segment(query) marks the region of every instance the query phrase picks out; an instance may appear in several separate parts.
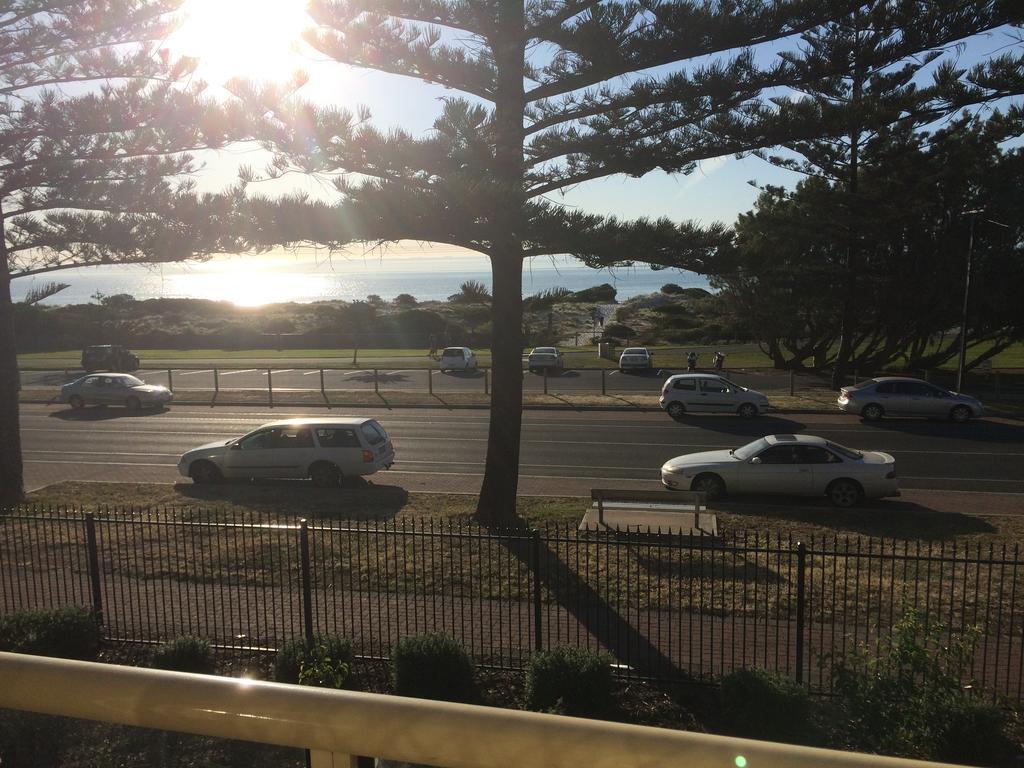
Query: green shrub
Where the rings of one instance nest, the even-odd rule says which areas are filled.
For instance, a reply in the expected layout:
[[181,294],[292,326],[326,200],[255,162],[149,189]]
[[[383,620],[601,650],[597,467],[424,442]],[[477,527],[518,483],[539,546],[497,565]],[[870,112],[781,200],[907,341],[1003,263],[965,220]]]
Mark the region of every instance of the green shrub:
[[212,649],[209,643],[205,640],[193,637],[179,637],[158,647],[153,655],[152,666],[157,669],[205,674],[213,674],[215,667],[215,662]]
[[670,295],[682,294],[685,290],[680,285],[673,283],[667,283],[660,288],[661,292],[665,294]]
[[[350,673],[350,663],[347,657],[343,658],[332,656],[330,648],[325,644],[317,644],[311,649],[307,659],[302,661],[299,674],[299,684],[304,685],[338,689],[342,688]],[[334,649],[343,651],[339,656],[344,656],[350,647],[342,648],[336,644]]]
[[615,302],[617,291],[612,285],[606,283],[596,286],[578,291],[573,294],[573,300],[581,302]]
[[303,639],[293,639],[285,642],[275,658],[274,671],[274,681],[299,685],[304,665],[322,663],[323,659],[329,659],[336,665],[346,665],[346,676],[353,660],[352,644],[348,639],[335,635],[317,635],[311,645]]
[[398,695],[445,701],[470,702],[478,698],[472,662],[463,647],[450,635],[434,633],[402,639],[397,645],[392,656],[393,674],[395,691]]
[[1005,721],[1000,712],[980,702],[969,677],[977,635],[975,629],[962,635],[946,634],[942,627],[934,626],[926,630],[917,612],[910,608],[893,628],[891,637],[881,637],[878,650],[862,645],[846,657],[833,658],[834,716],[833,735],[836,746],[867,752],[876,752],[927,760],[957,760],[965,754],[971,764],[1000,763],[999,756],[1006,747]]
[[531,660],[526,673],[526,696],[528,709],[587,717],[601,717],[609,715],[613,708],[614,681],[608,656],[579,648],[562,647],[536,653]]
[[623,341],[628,341],[637,335],[635,329],[620,323],[613,323],[605,326],[604,331],[604,336]]
[[5,651],[71,659],[92,660],[97,657],[100,640],[100,629],[92,610],[79,607],[66,607],[57,609],[31,610],[19,611],[0,618],[0,650]]
[[807,690],[790,679],[760,668],[750,668],[736,671],[723,678],[720,692],[723,715],[730,733],[741,737],[787,743],[812,744],[817,742],[816,731],[811,721],[811,705]]

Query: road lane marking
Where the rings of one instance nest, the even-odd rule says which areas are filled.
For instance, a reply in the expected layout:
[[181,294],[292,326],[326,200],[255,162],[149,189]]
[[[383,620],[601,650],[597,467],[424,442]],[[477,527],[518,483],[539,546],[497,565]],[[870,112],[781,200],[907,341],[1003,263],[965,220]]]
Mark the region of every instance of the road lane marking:
[[253,368],[248,369],[240,369],[236,370],[220,371],[219,375],[224,376],[236,374],[252,372],[258,370]]
[[[68,461],[35,459],[31,459],[24,462],[28,464],[62,464],[88,466],[106,466],[129,467],[135,466],[148,467],[177,467],[177,464],[130,462],[113,462],[91,461]],[[108,482],[118,482],[115,480]]]
[[317,374],[321,372],[320,368],[314,370],[304,371],[301,375],[307,376]]
[[183,376],[192,375],[212,373],[214,369],[205,369],[201,370],[186,370],[178,371],[179,375]]

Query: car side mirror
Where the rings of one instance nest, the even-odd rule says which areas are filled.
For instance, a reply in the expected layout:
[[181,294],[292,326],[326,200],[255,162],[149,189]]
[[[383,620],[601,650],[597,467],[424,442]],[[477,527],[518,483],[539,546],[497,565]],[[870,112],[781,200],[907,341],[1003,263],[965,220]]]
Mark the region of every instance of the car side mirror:
[[758,465],[762,464],[762,460],[760,457],[756,456],[750,460],[751,465],[752,464]]
[[230,450],[241,450],[241,446],[240,442],[235,442],[230,446]]

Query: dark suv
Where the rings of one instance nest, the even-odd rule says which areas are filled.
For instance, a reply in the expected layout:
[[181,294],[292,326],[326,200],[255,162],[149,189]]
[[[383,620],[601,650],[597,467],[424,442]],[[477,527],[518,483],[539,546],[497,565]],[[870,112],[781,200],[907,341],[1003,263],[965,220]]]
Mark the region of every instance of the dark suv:
[[84,370],[89,373],[99,370],[106,370],[116,372],[133,372],[139,369],[139,358],[124,347],[119,345],[97,345],[88,347],[83,350],[81,362]]

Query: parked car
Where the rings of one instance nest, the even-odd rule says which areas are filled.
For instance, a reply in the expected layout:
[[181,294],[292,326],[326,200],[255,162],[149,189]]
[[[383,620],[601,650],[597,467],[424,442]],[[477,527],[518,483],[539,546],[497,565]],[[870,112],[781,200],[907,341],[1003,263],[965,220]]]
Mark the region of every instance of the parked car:
[[93,345],[85,348],[82,353],[81,362],[82,368],[88,373],[104,370],[115,372],[132,372],[137,371],[140,365],[139,358],[124,347],[119,345]]
[[475,354],[470,348],[464,347],[448,347],[443,350],[439,365],[441,372],[450,371],[463,371],[476,370],[478,366],[478,362]]
[[619,357],[618,367],[621,373],[627,370],[644,370],[651,369],[653,364],[653,355],[649,352],[647,348],[625,348]]
[[919,379],[898,377],[883,377],[869,380],[853,386],[842,388],[837,401],[839,408],[845,412],[859,414],[865,421],[876,421],[887,415],[901,415],[944,417],[960,423],[982,416],[985,412],[982,403],[974,397],[949,391]]
[[108,373],[106,374],[90,374],[62,386],[57,402],[69,404],[73,409],[80,409],[88,405],[123,405],[131,410],[150,407],[157,408],[165,406],[172,400],[173,394],[169,389],[161,385],[150,385],[130,374]]
[[178,461],[178,472],[200,484],[216,482],[224,478],[310,478],[316,486],[325,487],[337,486],[344,477],[365,476],[393,466],[395,454],[389,435],[379,422],[371,418],[301,418],[268,423],[241,437],[207,443],[183,454]]
[[723,413],[736,413],[744,417],[753,417],[765,412],[769,404],[767,396],[759,392],[743,387],[720,376],[712,374],[678,374],[669,377],[663,385],[659,401],[662,407],[671,416],[677,419],[690,412]]
[[853,507],[865,498],[878,498],[899,495],[894,459],[890,454],[876,451],[857,451],[817,436],[801,435],[767,435],[737,449],[692,453],[673,458],[661,467],[662,482],[668,489],[704,491],[709,500],[723,497],[726,493],[825,496],[837,507]]
[[554,347],[536,347],[529,353],[527,366],[530,372],[542,371],[546,369],[549,371],[560,371],[563,367],[563,355]]

